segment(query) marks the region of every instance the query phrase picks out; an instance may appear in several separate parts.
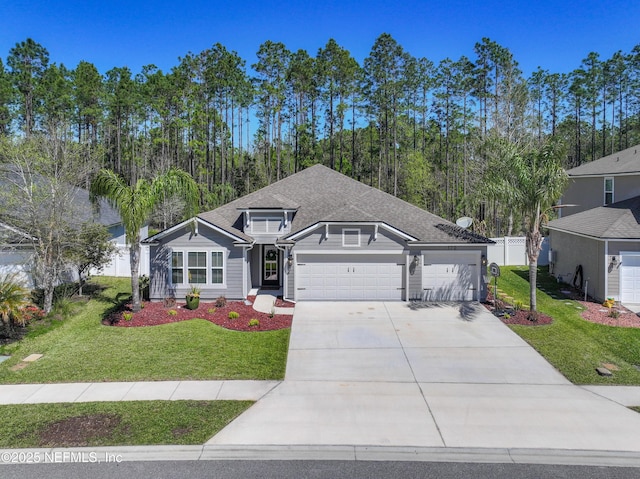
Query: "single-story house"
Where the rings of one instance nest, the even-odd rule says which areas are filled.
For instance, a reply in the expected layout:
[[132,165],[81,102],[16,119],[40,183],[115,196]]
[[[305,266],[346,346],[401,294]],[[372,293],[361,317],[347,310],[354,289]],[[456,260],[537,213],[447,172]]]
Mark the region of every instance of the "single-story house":
[[492,241],[397,198],[321,165],[315,165],[252,193],[160,232],[142,241],[150,246],[150,298],[157,301],[172,297],[183,298],[193,285],[201,289],[201,299],[210,300],[223,295],[229,299],[243,299],[258,288],[280,289],[285,300],[424,300],[441,301],[460,300],[479,301],[486,297],[486,248]]
[[550,271],[557,277],[585,291],[600,302],[610,297],[623,303],[640,303],[640,145],[639,145],[568,170],[569,185],[562,199],[561,217],[549,223],[550,237]]

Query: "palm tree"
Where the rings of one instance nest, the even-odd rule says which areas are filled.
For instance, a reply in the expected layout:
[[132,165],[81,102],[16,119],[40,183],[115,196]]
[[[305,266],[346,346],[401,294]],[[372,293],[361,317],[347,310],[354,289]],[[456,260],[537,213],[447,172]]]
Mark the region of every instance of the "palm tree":
[[0,279],[0,319],[6,329],[10,330],[14,322],[23,323],[22,315],[25,307],[31,304],[30,297],[30,292],[19,283],[14,275],[6,275]]
[[485,179],[485,191],[492,197],[507,205],[522,217],[526,239],[526,248],[529,264],[530,300],[531,319],[534,319],[537,309],[536,295],[537,283],[537,263],[543,240],[541,228],[548,219],[548,213],[552,210],[555,203],[561,196],[567,183],[567,175],[560,162],[565,155],[565,146],[551,138],[538,147],[520,148],[516,145],[501,138],[487,141],[486,147],[490,160]]
[[140,178],[135,185],[129,185],[124,178],[107,169],[100,170],[91,185],[91,193],[93,197],[104,197],[118,212],[122,220],[130,253],[131,277],[133,312],[140,311],[139,271],[140,253],[140,231],[149,219],[156,206],[166,197],[181,197],[185,202],[185,218],[192,217],[197,211],[199,193],[197,184],[189,174],[173,167],[165,173],[157,176],[150,181]]

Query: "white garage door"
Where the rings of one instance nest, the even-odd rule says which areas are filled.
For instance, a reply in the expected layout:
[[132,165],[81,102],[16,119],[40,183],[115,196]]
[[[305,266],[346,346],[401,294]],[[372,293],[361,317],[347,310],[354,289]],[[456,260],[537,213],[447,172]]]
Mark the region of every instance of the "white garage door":
[[403,265],[406,258],[402,255],[349,255],[348,258],[341,255],[297,254],[295,278],[296,282],[296,300],[404,300],[403,275]]
[[640,253],[624,253],[621,255],[620,278],[620,294],[621,302],[632,304],[640,304]]
[[449,251],[434,253],[425,253],[423,273],[423,299],[427,301],[465,301],[478,300],[479,270],[479,256],[475,253]]

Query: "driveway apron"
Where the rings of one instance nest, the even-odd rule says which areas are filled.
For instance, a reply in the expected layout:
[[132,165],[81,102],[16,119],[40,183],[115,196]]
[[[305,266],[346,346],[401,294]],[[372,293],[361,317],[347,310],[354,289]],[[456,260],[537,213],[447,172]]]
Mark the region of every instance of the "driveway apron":
[[640,451],[640,415],[598,395],[570,383],[523,340],[478,304],[431,305],[396,302],[303,302],[296,305],[291,335],[285,380],[212,439],[207,444],[250,445],[354,445],[428,447],[541,448],[562,449]]

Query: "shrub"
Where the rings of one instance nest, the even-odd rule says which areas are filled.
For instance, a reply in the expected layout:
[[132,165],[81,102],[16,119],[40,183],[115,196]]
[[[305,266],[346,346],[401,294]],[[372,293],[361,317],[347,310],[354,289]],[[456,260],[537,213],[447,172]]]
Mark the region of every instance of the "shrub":
[[538,312],[536,311],[530,311],[527,317],[528,320],[535,323],[538,321]]
[[226,306],[227,302],[226,297],[224,296],[219,296],[215,301],[215,305],[217,308],[221,308]]
[[171,309],[167,311],[168,315],[172,316],[176,316],[178,314],[176,310],[175,309]]
[[210,314],[214,314],[216,312],[216,308],[210,308],[206,311]]
[[275,305],[272,305],[269,315],[269,318],[273,318],[275,314]]
[[9,275],[0,279],[0,321],[8,328],[12,328],[14,324],[24,325],[26,321],[23,316],[24,310],[29,304],[29,291],[21,285],[14,275]]
[[611,308],[607,316],[615,319],[618,319],[620,315],[620,311],[615,309]]
[[507,313],[506,312],[503,316],[503,317],[505,320],[509,320],[511,317],[511,315]]
[[248,322],[248,326],[251,327],[258,327],[260,324],[259,320],[255,318],[253,318]]
[[240,317],[239,313],[234,311],[230,311],[228,314],[229,319],[238,319]]
[[517,312],[518,311],[522,310],[524,305],[522,301],[516,300],[514,303],[514,308]]
[[133,313],[131,312],[124,312],[122,315],[123,319],[126,321],[131,321],[133,317]]

